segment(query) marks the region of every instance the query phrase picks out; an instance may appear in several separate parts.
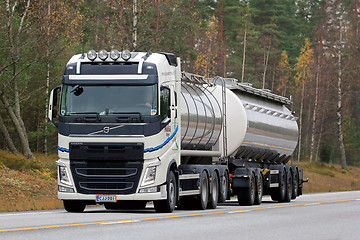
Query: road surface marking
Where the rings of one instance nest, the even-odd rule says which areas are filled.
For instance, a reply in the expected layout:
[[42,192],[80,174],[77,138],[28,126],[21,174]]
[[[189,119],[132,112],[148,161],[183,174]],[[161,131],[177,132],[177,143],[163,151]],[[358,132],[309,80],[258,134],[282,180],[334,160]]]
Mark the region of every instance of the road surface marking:
[[229,212],[226,212],[230,214],[239,213],[251,212],[253,210],[247,209],[245,210],[239,211],[237,210]]
[[[233,213],[239,212],[250,211],[260,210],[273,209],[290,207],[301,206],[305,206],[310,204],[308,203],[301,203],[299,204],[288,204],[280,205],[265,207],[259,207],[247,209],[234,210],[224,211],[206,212],[190,214],[165,216],[145,218],[135,219],[120,220],[108,221],[95,222],[79,223],[56,225],[43,226],[22,228],[4,229],[0,230],[0,232],[6,232],[19,231],[32,230],[47,229],[67,227],[84,226],[103,224],[113,224],[126,223],[132,221],[143,221],[156,220],[176,218],[192,217],[197,216],[201,216],[219,214],[234,212]],[[345,199],[341,200],[338,200],[318,202],[310,203],[313,204],[320,204],[335,203],[355,201],[360,200],[360,199]]]
[[127,221],[122,221],[112,222],[108,222],[100,223],[103,225],[116,224],[131,223],[135,222],[139,222],[142,220],[129,220]]

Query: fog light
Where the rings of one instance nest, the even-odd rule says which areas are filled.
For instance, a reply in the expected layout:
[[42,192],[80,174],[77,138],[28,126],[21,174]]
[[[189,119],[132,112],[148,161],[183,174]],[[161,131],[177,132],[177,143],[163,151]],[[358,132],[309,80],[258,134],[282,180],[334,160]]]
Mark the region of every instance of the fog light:
[[94,61],[96,59],[97,55],[96,51],[94,50],[90,50],[87,52],[87,56],[89,60]]
[[75,192],[73,188],[64,187],[59,185],[58,187],[58,191],[61,192],[74,193]]
[[101,60],[105,61],[108,57],[108,52],[105,50],[103,49],[99,51],[98,55]]
[[156,186],[154,187],[144,188],[139,190],[139,193],[153,193],[158,192],[158,187]]
[[128,61],[131,57],[131,52],[128,50],[123,50],[121,54],[122,59],[126,61]]

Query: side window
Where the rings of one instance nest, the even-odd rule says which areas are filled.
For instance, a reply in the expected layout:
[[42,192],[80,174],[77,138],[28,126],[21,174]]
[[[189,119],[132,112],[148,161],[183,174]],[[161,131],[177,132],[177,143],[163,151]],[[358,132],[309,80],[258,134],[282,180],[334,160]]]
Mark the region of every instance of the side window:
[[161,86],[160,91],[160,111],[161,121],[169,117],[170,103],[170,89],[166,87]]

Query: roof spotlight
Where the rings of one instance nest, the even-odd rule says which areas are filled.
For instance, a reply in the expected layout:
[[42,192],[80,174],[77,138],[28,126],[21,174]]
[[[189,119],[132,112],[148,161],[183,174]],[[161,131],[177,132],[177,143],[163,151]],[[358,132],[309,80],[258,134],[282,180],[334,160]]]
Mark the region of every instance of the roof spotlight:
[[96,59],[97,55],[96,51],[94,50],[90,50],[87,52],[87,56],[89,60],[94,61]]
[[114,49],[110,51],[110,58],[114,60],[117,60],[120,56],[119,50],[118,52],[116,49]]
[[123,50],[121,54],[122,59],[126,61],[128,61],[131,57],[131,52],[128,50]]
[[103,50],[100,50],[98,54],[100,59],[104,61],[108,58],[108,52],[106,50],[102,49]]

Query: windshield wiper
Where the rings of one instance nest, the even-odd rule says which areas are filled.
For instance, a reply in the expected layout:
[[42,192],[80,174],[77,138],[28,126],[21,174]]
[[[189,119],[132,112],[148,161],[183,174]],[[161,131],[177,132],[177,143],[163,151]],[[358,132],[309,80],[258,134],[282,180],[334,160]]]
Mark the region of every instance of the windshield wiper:
[[119,122],[137,122],[141,121],[142,122],[144,121],[143,118],[142,114],[139,112],[112,112],[109,114],[115,114],[113,115],[120,114],[118,115],[123,115],[125,116],[118,117],[115,119]]
[[101,120],[100,116],[98,112],[72,112],[68,114],[71,115],[96,115],[95,117],[91,116],[86,116],[82,119],[85,120],[87,122],[100,122]]

